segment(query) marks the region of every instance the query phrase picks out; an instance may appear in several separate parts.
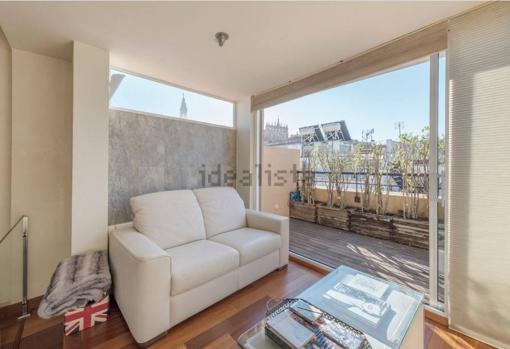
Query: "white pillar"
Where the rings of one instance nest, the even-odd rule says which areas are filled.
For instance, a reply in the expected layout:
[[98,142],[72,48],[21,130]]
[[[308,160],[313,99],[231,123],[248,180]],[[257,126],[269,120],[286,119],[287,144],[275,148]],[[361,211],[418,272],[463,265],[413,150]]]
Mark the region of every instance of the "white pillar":
[[106,50],[94,47],[75,41],[73,49],[73,140],[72,159],[72,208],[71,253],[76,254],[88,251],[107,249],[108,201],[108,106],[109,54]]
[[235,114],[236,138],[236,172],[237,176],[236,183],[236,188],[244,202],[246,207],[250,207],[250,187],[246,185],[247,180],[245,178],[248,174],[250,170],[250,144],[251,114],[250,107],[251,103],[249,98],[236,103]]
[[[249,97],[236,103],[236,118],[235,122],[237,134],[237,155],[236,163],[237,181],[236,188],[243,200],[247,208],[258,209],[258,181],[256,164],[258,163],[259,155],[259,149],[260,145],[258,141],[257,120],[256,113],[251,111],[251,101]],[[252,178],[249,181],[248,177]]]

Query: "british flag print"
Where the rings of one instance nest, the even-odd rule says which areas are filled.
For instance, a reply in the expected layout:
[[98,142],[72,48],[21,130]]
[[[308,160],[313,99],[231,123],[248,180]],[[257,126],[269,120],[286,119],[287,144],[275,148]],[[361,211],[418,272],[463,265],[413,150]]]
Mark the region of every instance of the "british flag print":
[[100,301],[87,306],[83,308],[80,308],[66,312],[64,316],[64,332],[66,336],[71,334],[91,327],[98,323],[105,322],[107,319],[107,314],[109,307],[109,297],[107,296]]

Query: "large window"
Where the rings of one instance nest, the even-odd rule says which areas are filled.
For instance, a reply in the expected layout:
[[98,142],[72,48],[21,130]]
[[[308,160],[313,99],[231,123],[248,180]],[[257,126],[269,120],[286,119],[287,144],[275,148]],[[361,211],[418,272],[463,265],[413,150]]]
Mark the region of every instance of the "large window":
[[234,104],[231,102],[208,96],[131,74],[115,70],[111,70],[111,88],[110,107],[162,115],[163,116],[174,117],[230,127],[234,127]]
[[444,300],[445,246],[446,133],[445,122],[445,56],[433,55],[421,60],[381,74],[295,99],[263,110],[262,152],[260,201],[262,210],[290,216],[290,250],[295,254],[333,268],[344,264],[384,278],[399,282],[426,294],[426,301],[437,307]]

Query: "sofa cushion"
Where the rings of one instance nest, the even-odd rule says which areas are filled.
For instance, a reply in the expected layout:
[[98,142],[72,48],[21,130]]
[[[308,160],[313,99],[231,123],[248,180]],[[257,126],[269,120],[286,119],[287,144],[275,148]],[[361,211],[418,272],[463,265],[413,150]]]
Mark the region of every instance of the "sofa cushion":
[[130,199],[130,204],[134,215],[133,224],[138,231],[147,236],[163,249],[166,249],[201,239],[205,239],[205,228],[201,210],[195,196],[191,190],[177,190],[160,192],[138,196]]
[[239,267],[239,253],[234,249],[228,246],[215,242],[207,240],[200,240],[165,250],[170,255],[171,263],[171,295],[174,296],[180,294],[221,276]]
[[208,238],[221,233],[241,228],[246,226],[246,216],[244,204],[236,190],[230,187],[213,187],[193,190],[196,196],[203,213],[204,221],[206,229],[206,234]]
[[249,228],[242,228],[240,229],[220,234],[219,234],[211,238],[210,240],[230,246],[239,252],[240,256],[240,264],[244,265],[269,254],[274,251],[279,249],[281,245],[281,238],[278,234],[266,231]]

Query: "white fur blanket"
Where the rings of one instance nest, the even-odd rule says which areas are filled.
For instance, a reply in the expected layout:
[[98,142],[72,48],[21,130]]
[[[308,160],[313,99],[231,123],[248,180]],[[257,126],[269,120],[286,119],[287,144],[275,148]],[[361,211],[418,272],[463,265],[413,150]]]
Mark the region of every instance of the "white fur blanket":
[[42,318],[49,318],[55,316],[64,314],[68,309],[79,307],[83,307],[90,302],[97,302],[110,293],[111,283],[111,277],[108,262],[108,256],[106,251],[98,251],[80,255],[72,256],[63,260],[57,267],[53,275],[49,286],[38,308],[38,315]]

